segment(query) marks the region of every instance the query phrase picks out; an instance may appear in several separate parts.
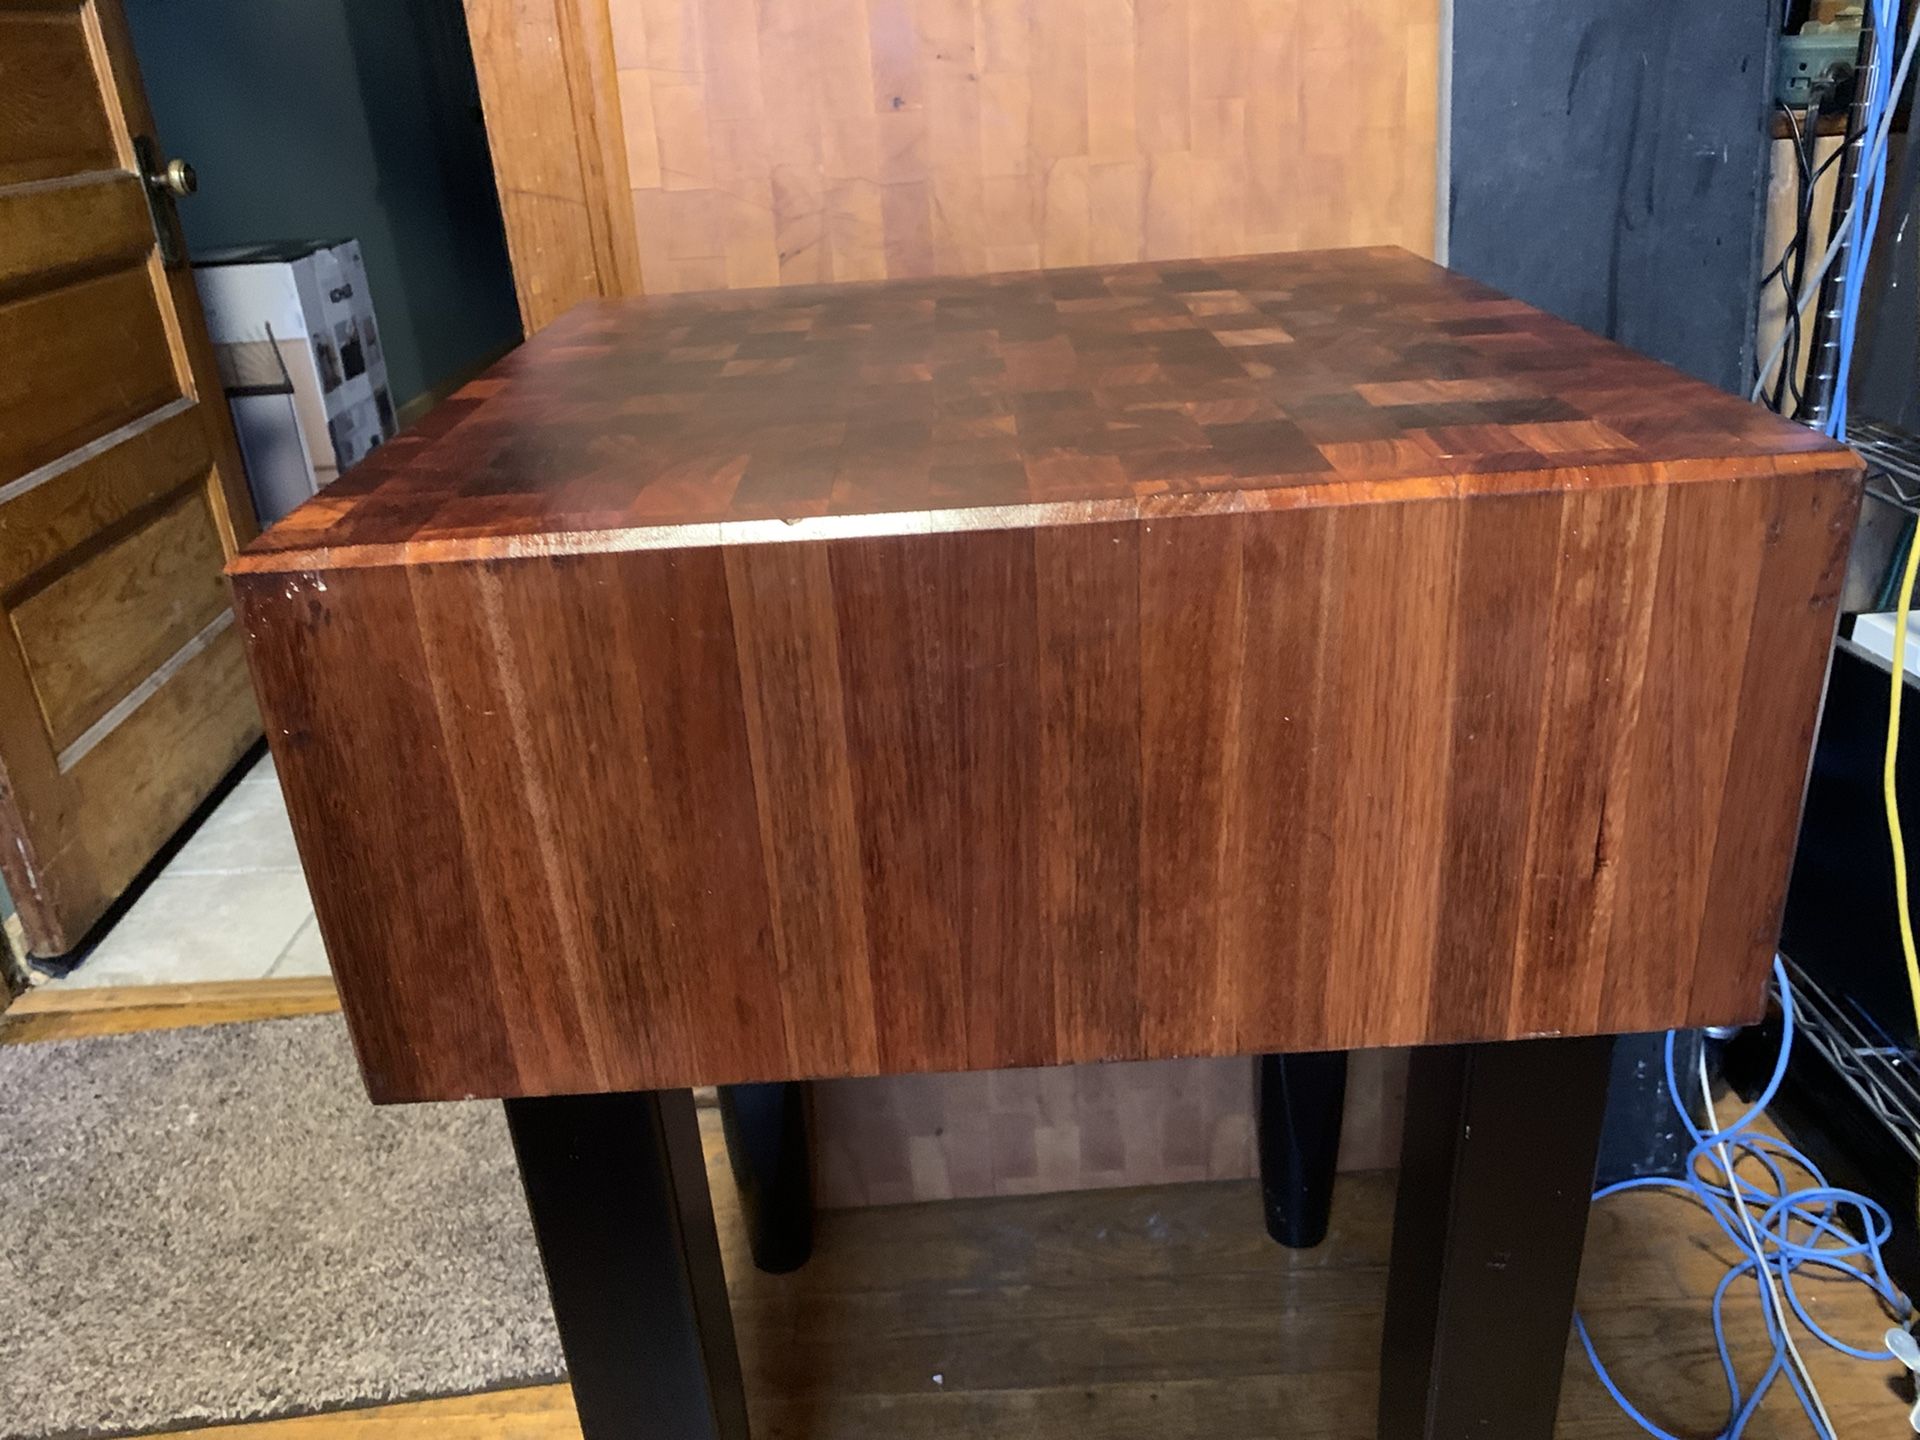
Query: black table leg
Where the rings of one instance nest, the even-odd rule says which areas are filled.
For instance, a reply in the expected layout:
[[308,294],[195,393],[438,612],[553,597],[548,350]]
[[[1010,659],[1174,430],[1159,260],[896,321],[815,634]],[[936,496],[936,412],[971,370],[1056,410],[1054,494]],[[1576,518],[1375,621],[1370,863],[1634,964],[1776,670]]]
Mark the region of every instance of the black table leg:
[[1443,1440],[1484,1435],[1510,1440],[1549,1440],[1553,1431],[1607,1093],[1611,1036],[1418,1049],[1413,1053],[1388,1290],[1379,1418],[1381,1440]]
[[507,1100],[505,1108],[544,1265],[585,1440],[744,1440],[748,1433],[744,1393],[693,1099],[687,1090]]
[[718,1087],[719,1106],[731,1166],[756,1267],[768,1273],[787,1273],[804,1264],[811,1254],[813,1231],[813,1198],[805,1085],[797,1082],[729,1085]]
[[1347,1054],[1343,1052],[1258,1056],[1256,1063],[1256,1096],[1260,1170],[1267,1231],[1274,1240],[1291,1248],[1310,1248],[1322,1242],[1328,1229],[1347,1078]]

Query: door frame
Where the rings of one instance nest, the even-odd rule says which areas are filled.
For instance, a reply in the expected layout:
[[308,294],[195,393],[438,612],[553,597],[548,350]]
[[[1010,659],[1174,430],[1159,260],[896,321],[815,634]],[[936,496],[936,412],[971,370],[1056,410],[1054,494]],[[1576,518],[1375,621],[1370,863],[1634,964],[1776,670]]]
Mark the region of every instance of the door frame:
[[[530,335],[583,299],[640,295],[643,291],[616,71],[612,23],[607,0],[463,0],[523,329]],[[567,97],[564,110],[555,105],[555,96]]]

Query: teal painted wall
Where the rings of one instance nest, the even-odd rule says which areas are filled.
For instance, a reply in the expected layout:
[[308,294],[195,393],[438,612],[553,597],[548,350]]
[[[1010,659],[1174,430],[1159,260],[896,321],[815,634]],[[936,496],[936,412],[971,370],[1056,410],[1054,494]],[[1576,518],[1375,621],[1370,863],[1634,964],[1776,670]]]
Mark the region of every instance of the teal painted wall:
[[519,320],[460,0],[124,0],[163,153],[186,157],[197,169],[201,191],[179,205],[189,245],[195,249],[271,240],[352,237],[361,241],[397,406],[458,376],[520,338]]

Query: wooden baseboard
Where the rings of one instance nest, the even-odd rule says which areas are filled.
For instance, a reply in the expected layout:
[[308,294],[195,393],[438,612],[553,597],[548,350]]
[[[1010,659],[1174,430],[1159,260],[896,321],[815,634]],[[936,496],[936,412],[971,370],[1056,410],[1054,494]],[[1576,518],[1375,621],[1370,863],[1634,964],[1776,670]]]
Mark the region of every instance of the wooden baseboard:
[[140,986],[106,986],[94,988],[38,987],[17,997],[0,1015],[0,1044],[118,1034],[230,1022],[260,1020],[337,1011],[340,1001],[331,978],[317,977]]
[[581,1433],[569,1386],[556,1384],[370,1407],[281,1420],[194,1428],[165,1434],[192,1435],[211,1440],[309,1440],[310,1436],[330,1440],[444,1440],[453,1435],[468,1440],[579,1440]]

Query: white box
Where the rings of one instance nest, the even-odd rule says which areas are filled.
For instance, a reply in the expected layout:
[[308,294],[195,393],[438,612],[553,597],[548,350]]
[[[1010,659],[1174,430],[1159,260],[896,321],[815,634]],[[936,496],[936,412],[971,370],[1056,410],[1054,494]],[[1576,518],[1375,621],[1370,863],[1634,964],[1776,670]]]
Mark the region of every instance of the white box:
[[259,522],[268,526],[321,489],[394,433],[395,422],[382,349],[359,244],[348,241],[280,242],[215,250],[195,258],[195,276],[221,377],[232,410]]

